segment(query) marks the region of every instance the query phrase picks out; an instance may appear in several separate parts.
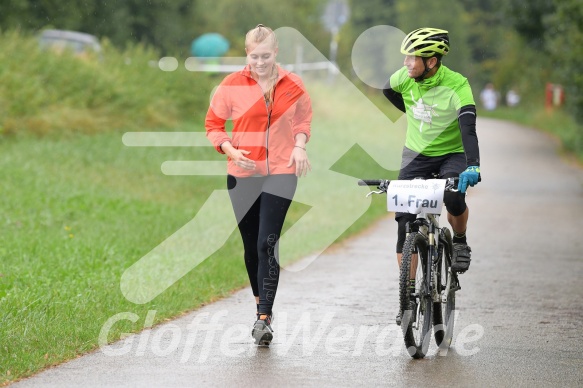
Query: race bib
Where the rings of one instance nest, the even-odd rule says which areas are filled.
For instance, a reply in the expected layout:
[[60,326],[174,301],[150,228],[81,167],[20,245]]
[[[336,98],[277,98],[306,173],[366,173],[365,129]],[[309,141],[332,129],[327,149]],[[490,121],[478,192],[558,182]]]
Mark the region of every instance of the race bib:
[[414,180],[394,180],[390,182],[387,192],[387,203],[389,211],[416,214],[423,212],[436,214],[440,214],[443,206],[443,201],[446,179],[432,179],[426,180],[416,179]]

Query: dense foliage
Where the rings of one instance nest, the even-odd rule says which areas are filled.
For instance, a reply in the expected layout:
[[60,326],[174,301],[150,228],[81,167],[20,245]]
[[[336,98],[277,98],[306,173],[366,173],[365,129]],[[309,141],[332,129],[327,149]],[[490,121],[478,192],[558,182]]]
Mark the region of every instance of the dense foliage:
[[130,45],[123,51],[116,49],[104,39],[102,60],[95,56],[80,58],[68,52],[59,53],[41,50],[36,39],[23,33],[9,32],[0,35],[0,133],[6,134],[23,133],[34,133],[39,135],[76,132],[93,133],[124,129],[171,128],[182,122],[195,119],[202,120],[206,111],[209,95],[216,81],[208,74],[191,72],[180,66],[173,72],[162,72],[158,65],[159,54],[153,49],[137,44]]
[[[346,0],[350,7],[350,19],[340,28],[337,60],[344,74],[355,77],[350,58],[353,45],[359,35],[370,27],[389,24],[407,32],[419,26],[434,26],[449,29],[452,41],[452,52],[446,59],[446,64],[468,76],[476,94],[488,82],[493,82],[502,97],[511,87],[522,95],[522,105],[542,108],[546,83],[561,83],[566,91],[566,108],[575,119],[583,119],[583,77],[580,73],[578,59],[583,53],[583,8],[580,0],[460,0],[445,3],[416,0]],[[231,0],[147,0],[108,1],[96,0],[5,0],[0,3],[0,28],[4,31],[18,30],[31,34],[48,27],[88,32],[108,41],[121,50],[138,44],[155,49],[160,56],[173,55],[180,59],[190,56],[190,45],[195,38],[206,32],[222,33],[230,42],[230,51],[227,55],[242,56],[245,32],[260,22],[274,28],[294,27],[327,56],[330,52],[331,35],[322,22],[322,14],[329,0],[293,0],[278,3],[276,7],[270,0],[257,0],[242,2]],[[383,61],[379,52],[379,56],[371,56],[370,61]]]
[[257,0],[245,2],[230,0],[147,0],[104,1],[100,0],[70,0],[65,2],[57,0],[3,0],[0,4],[0,25],[4,29],[18,28],[28,31],[37,31],[43,28],[49,27],[87,32],[102,38],[106,37],[118,47],[122,47],[129,42],[138,42],[157,47],[163,54],[186,56],[190,55],[190,45],[193,39],[206,32],[217,32],[227,36],[237,55],[242,53],[244,33],[259,23],[275,28],[284,26],[293,27],[301,31],[313,42],[322,41],[321,36],[325,33],[318,15],[324,5],[322,1],[314,0],[292,0],[278,3],[276,7],[270,0]]

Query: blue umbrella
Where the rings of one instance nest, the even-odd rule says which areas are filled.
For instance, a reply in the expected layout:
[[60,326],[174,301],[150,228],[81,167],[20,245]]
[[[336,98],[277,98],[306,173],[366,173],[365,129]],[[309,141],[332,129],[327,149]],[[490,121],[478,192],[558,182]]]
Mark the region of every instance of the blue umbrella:
[[205,33],[197,38],[192,42],[191,51],[193,56],[198,57],[219,57],[224,55],[228,50],[230,46],[228,40],[218,33]]

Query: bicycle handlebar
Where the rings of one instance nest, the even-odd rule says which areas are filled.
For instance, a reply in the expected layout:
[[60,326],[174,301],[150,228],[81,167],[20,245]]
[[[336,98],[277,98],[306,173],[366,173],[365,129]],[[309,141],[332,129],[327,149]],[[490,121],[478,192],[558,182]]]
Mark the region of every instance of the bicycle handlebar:
[[[358,183],[359,186],[380,186],[381,184],[384,180],[374,179],[376,180],[359,180]],[[391,181],[386,181],[389,182]]]
[[[391,181],[390,180],[374,179],[362,179],[358,181],[358,186],[375,186],[383,192],[386,192]],[[457,188],[459,177],[451,177],[446,179],[445,191],[454,192],[458,192]]]

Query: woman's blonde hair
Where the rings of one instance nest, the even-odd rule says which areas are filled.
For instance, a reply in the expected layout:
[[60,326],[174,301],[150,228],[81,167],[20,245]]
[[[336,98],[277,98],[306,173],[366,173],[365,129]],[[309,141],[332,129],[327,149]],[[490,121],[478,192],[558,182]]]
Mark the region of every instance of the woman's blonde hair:
[[259,23],[256,27],[247,32],[245,39],[245,47],[248,48],[253,44],[259,44],[264,42],[269,43],[270,47],[274,49],[278,47],[278,43],[277,38],[275,34],[272,29]]

